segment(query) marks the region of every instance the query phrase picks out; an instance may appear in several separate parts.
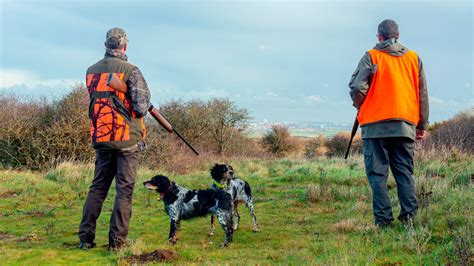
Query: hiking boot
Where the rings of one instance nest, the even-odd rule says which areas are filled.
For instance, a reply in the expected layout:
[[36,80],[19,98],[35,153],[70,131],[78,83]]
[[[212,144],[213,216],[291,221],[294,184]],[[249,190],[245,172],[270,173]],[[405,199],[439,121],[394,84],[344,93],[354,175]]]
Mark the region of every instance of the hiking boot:
[[375,222],[375,227],[378,229],[385,229],[389,227],[390,227],[391,223],[392,222],[377,222],[376,224]]
[[126,245],[123,243],[118,243],[116,244],[109,244],[108,247],[108,251],[112,252],[116,252],[123,248]]
[[414,225],[415,223],[415,217],[417,216],[413,215],[408,215],[404,216],[399,216],[398,219],[402,224],[407,225],[411,225],[409,224]]
[[79,248],[83,250],[87,250],[93,248],[97,247],[96,246],[96,243],[92,242],[93,243],[81,242],[80,243]]

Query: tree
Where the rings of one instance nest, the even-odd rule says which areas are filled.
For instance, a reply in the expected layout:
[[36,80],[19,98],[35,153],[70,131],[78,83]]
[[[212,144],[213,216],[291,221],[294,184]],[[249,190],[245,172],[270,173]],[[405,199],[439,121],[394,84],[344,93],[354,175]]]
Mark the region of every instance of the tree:
[[218,154],[222,155],[228,152],[228,149],[236,145],[235,141],[239,139],[245,129],[247,128],[250,117],[247,110],[237,108],[236,104],[227,99],[216,99],[218,98],[212,100],[207,104],[210,112],[210,118],[211,136],[215,144],[215,150]]
[[238,108],[235,103],[227,99],[215,98],[206,102],[199,100],[192,100],[187,102],[181,101],[173,101],[161,106],[160,111],[181,134],[191,142],[196,144],[196,146],[207,149],[220,155],[231,154],[236,150],[243,150],[238,148],[243,138],[243,132],[246,128],[250,118],[247,110]]
[[295,145],[291,137],[287,126],[281,125],[273,125],[270,131],[264,134],[262,138],[262,144],[267,151],[273,154],[278,156],[282,156],[295,149]]

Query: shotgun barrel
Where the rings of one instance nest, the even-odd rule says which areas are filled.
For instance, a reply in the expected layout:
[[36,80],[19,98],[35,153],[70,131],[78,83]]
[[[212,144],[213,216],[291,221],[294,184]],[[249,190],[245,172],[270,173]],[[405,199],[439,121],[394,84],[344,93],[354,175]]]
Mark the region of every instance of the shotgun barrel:
[[359,121],[358,123],[357,115],[356,117],[352,128],[351,135],[347,149],[345,154],[344,159],[347,159],[349,154],[350,149],[352,144],[353,139],[355,136],[359,126]]
[[[150,104],[148,111],[157,122],[170,133],[174,133],[193,151],[196,155],[200,155],[195,148],[170,124],[164,116],[160,114],[157,108]],[[128,90],[127,84],[122,80],[114,73],[109,73],[107,80],[107,86],[113,89],[126,93]]]
[[160,114],[156,108],[152,105],[148,108],[149,113],[158,121],[160,125],[164,127],[167,131],[171,133],[175,133],[193,152],[197,155],[200,155],[197,151],[183,136],[168,122],[164,116]]

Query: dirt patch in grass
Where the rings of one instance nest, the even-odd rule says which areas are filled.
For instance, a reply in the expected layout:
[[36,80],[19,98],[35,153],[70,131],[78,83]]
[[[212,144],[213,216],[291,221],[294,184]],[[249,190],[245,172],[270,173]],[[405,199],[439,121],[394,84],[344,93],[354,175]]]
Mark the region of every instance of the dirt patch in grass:
[[44,212],[40,211],[27,211],[29,212],[25,212],[25,214],[30,216],[40,218],[40,217],[44,217],[46,216]]
[[11,239],[15,237],[14,236],[6,232],[2,231],[0,231],[0,241],[6,241]]
[[3,199],[15,197],[17,196],[17,192],[16,191],[8,190],[0,194],[0,198],[5,198]]
[[24,236],[17,238],[17,242],[31,242],[40,240],[40,239],[36,234],[30,233],[32,234],[28,234]]
[[128,256],[124,258],[123,259],[132,264],[157,263],[155,262],[168,262],[173,260],[177,258],[179,256],[174,251],[168,250],[155,250],[155,251],[148,253],[144,253],[140,255],[134,255]]

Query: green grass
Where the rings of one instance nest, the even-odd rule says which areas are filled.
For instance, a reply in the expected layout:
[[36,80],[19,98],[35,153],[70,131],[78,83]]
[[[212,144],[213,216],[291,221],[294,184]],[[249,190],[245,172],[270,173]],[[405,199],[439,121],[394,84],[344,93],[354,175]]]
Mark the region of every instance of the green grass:
[[[231,161],[238,176],[248,181],[253,189],[256,215],[260,226],[260,232],[253,233],[249,214],[245,207],[239,208],[242,219],[233,241],[228,248],[220,248],[223,238],[223,231],[217,228],[215,237],[208,237],[209,217],[183,221],[179,241],[175,246],[168,246],[167,241],[169,219],[164,212],[163,203],[156,200],[157,196],[141,186],[142,182],[161,172],[140,168],[136,184],[133,201],[133,212],[129,234],[132,246],[119,254],[106,251],[108,225],[115,192],[111,189],[97,223],[97,248],[85,251],[76,248],[78,243],[77,232],[83,205],[92,176],[93,165],[64,164],[46,173],[0,170],[0,255],[3,264],[40,265],[63,264],[124,264],[123,255],[150,252],[156,249],[171,249],[180,255],[173,264],[205,263],[210,264],[355,264],[443,264],[450,263],[459,264],[465,254],[473,260],[473,233],[472,208],[474,201],[472,178],[474,168],[473,157],[444,160],[431,160],[417,161],[415,174],[421,205],[418,218],[412,228],[396,222],[387,230],[375,230],[372,225],[371,193],[364,173],[362,157],[355,157],[346,162],[340,159],[322,159],[313,161],[297,160],[253,160]],[[186,187],[205,189],[212,183],[207,170],[203,170],[182,176],[166,173],[176,182]],[[399,211],[394,179],[390,178],[389,185],[395,216]],[[427,196],[421,196],[430,191],[434,192]]]

